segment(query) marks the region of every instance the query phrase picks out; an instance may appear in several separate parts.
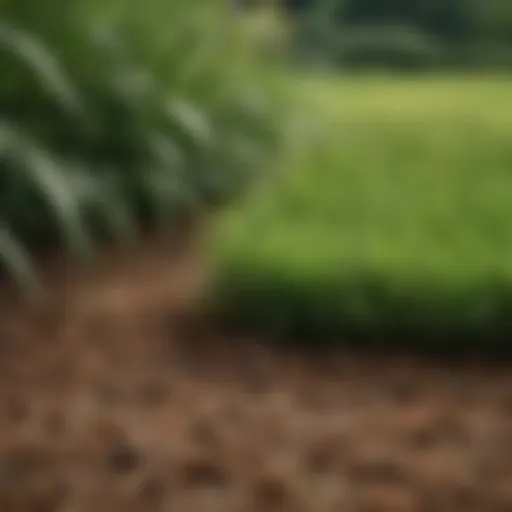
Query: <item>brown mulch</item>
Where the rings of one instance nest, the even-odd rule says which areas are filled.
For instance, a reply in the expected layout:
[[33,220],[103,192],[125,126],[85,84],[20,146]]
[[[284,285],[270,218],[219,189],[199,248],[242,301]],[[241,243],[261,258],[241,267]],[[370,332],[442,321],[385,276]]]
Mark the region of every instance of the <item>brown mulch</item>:
[[192,341],[184,337],[177,313],[193,300],[201,278],[192,250],[178,251],[162,242],[153,242],[134,253],[111,252],[93,272],[79,272],[56,260],[45,271],[51,295],[44,310],[28,307],[6,288],[0,295],[0,512],[118,512],[145,511],[214,512],[246,511],[321,512],[507,512],[512,510],[512,369],[466,363],[457,366],[405,358],[383,358],[342,354],[315,358],[272,350],[255,340],[200,336]]

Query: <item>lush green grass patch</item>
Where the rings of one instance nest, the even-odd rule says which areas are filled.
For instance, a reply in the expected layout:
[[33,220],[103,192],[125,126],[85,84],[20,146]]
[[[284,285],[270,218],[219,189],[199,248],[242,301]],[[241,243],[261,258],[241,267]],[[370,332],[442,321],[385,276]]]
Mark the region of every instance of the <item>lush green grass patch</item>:
[[[277,184],[258,191],[250,200],[228,215],[216,240],[214,290],[220,308],[234,324],[273,336],[379,342],[434,349],[458,350],[462,347],[489,350],[512,346],[508,339],[512,330],[512,80],[507,78],[449,77],[408,78],[369,77],[348,79],[320,78],[301,81],[307,104],[326,121],[320,135],[307,149],[290,155],[286,177]],[[303,134],[296,147],[306,148],[308,135]]]

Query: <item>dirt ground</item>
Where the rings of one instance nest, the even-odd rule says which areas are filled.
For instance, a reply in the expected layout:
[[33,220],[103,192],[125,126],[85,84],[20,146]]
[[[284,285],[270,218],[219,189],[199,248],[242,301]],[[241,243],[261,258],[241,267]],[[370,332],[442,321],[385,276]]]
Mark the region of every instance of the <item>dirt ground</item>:
[[131,255],[112,251],[93,272],[79,273],[55,258],[45,271],[51,294],[45,310],[30,308],[4,287],[0,294],[0,512],[133,512],[137,511],[220,512],[270,511],[293,512],[512,512],[512,366],[493,367],[476,364],[453,365],[418,361],[406,357],[385,358],[340,354],[312,359],[300,354],[278,353],[255,340],[199,335],[186,338],[177,312],[193,299],[201,276],[191,252],[155,242]]

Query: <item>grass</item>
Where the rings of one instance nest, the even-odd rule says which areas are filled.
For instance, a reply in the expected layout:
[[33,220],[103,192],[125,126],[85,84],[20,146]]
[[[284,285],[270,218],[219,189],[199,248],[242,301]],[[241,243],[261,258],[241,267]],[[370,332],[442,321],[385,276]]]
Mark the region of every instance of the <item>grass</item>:
[[354,78],[325,77],[301,79],[299,85],[316,125],[322,117],[323,129],[313,142],[305,133],[289,156],[284,179],[256,193],[242,205],[229,212],[216,239],[213,288],[219,309],[234,326],[281,338],[366,343],[436,351],[465,352],[471,351],[494,352],[512,348],[507,336],[512,326],[512,79],[504,77],[454,77],[442,76],[403,78],[370,76]]

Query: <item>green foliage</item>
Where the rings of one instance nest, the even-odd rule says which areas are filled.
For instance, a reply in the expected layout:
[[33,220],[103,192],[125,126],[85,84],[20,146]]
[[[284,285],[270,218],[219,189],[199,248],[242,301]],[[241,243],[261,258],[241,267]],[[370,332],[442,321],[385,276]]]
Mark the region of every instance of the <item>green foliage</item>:
[[319,115],[330,121],[313,147],[291,162],[290,173],[279,185],[256,193],[249,202],[227,216],[220,238],[216,238],[212,292],[219,310],[231,324],[274,337],[317,343],[330,339],[338,343],[384,343],[385,347],[403,345],[416,350],[463,352],[510,350],[509,333],[512,326],[512,179],[511,116],[512,82],[507,79],[450,78],[396,79],[374,77],[348,80],[304,79],[304,93]]
[[131,238],[144,228],[169,227],[174,217],[183,211],[226,200],[240,191],[252,177],[266,167],[278,144],[281,119],[279,88],[274,71],[258,55],[252,40],[241,30],[225,6],[218,2],[177,0],[87,0],[34,2],[26,0],[3,0],[0,7],[0,221],[5,236],[0,239],[0,253],[11,269],[16,267],[21,248],[63,243],[77,255],[88,255],[98,237]]
[[420,31],[406,26],[382,25],[352,28],[344,31],[338,41],[336,57],[339,62],[350,67],[369,67],[376,68],[381,67],[408,70],[429,68],[439,64],[441,52],[435,41]]
[[[314,54],[332,61],[332,53],[339,37],[344,37],[347,32],[352,36],[358,33],[357,52],[349,51],[342,53],[341,57],[347,56],[351,65],[360,55],[359,66],[374,66],[374,59],[379,59],[378,66],[402,68],[404,57],[409,61],[416,51],[417,62],[415,68],[424,65],[427,47],[440,47],[444,52],[437,52],[440,67],[447,62],[442,54],[449,54],[453,64],[477,67],[490,65],[510,68],[510,62],[502,57],[496,58],[499,49],[511,43],[512,31],[512,3],[507,0],[298,0],[283,0],[283,4],[297,25],[295,45],[300,55]],[[378,40],[383,44],[383,52],[371,51],[373,59],[368,59],[368,51],[360,52],[362,44],[367,51],[374,47]],[[414,50],[406,55],[407,42],[412,43]],[[375,35],[368,34],[368,27],[375,27]],[[428,50],[428,66],[434,55]],[[466,51],[453,51],[462,46]],[[393,27],[397,29],[397,34],[393,33]],[[361,35],[366,28],[367,35]],[[409,35],[404,34],[405,27]]]

